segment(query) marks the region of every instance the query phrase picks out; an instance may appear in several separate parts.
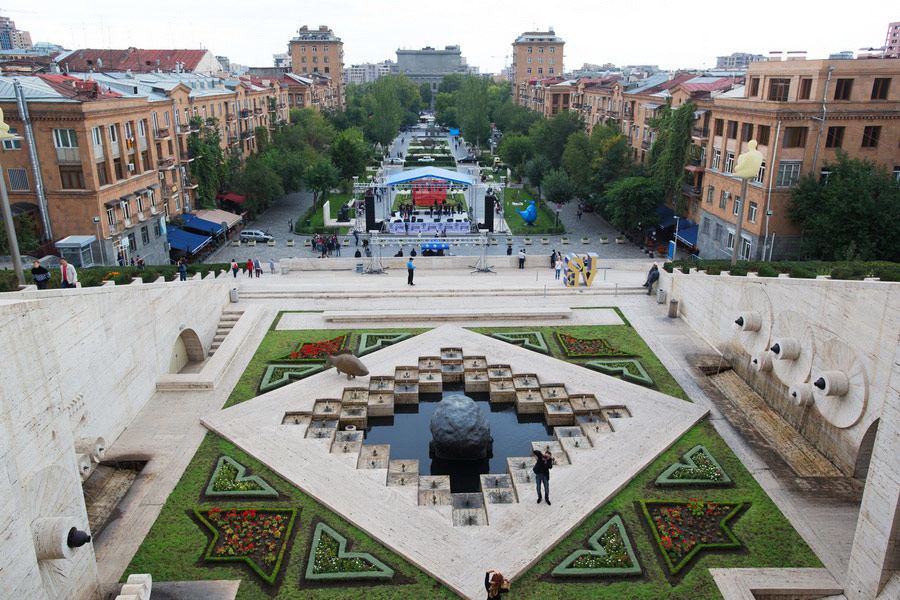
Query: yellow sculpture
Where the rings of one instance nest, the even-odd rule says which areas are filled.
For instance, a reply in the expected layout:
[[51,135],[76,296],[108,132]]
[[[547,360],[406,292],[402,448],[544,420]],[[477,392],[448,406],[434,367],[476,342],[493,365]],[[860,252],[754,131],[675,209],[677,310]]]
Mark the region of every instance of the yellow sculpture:
[[571,253],[565,256],[564,271],[564,285],[568,287],[577,287],[581,285],[582,281],[586,287],[591,287],[598,270],[599,264],[599,258],[596,253],[591,252],[584,254],[580,254]]
[[734,168],[733,175],[742,178],[755,178],[758,174],[762,164],[763,156],[756,148],[757,144],[756,140],[750,140],[748,143],[748,152],[739,155],[736,167]]
[[16,136],[9,133],[10,126],[5,123],[4,117],[2,109],[0,109],[0,139],[6,139],[11,138]]

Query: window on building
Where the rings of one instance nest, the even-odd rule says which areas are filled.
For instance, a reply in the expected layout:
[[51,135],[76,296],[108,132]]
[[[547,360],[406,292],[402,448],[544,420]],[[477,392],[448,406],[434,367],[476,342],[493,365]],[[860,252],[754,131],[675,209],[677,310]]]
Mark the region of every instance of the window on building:
[[769,91],[768,100],[782,102],[787,101],[790,84],[790,78],[771,78],[769,84]]
[[549,61],[552,65],[553,64],[555,59],[552,56],[550,59],[549,57]]
[[28,181],[27,170],[20,168],[11,168],[7,170],[10,191],[26,191],[30,190]]
[[161,235],[161,230],[160,221],[161,220],[158,219],[154,220],[154,237],[158,239]]
[[60,171],[61,189],[85,189],[83,173],[80,167],[66,166],[60,166]]
[[740,196],[736,196],[734,197],[733,206],[733,215],[737,216],[738,215],[741,203],[741,198]]
[[324,46],[326,47],[323,47],[324,52],[329,52],[329,46]]
[[117,124],[113,124],[108,126],[109,132],[109,139],[112,144],[118,144],[118,128]]
[[126,139],[133,138],[133,127],[131,122],[129,121],[125,121],[124,124],[124,129],[125,137]]
[[826,147],[831,148],[841,148],[844,135],[845,126],[840,126],[838,127],[829,127],[827,131],[826,140]]
[[812,78],[801,78],[800,83],[798,95],[798,99],[803,100],[809,100],[811,96]]
[[759,88],[760,78],[758,77],[751,78],[749,96],[751,97],[755,97],[759,95]]
[[313,58],[312,62],[314,63],[318,63],[318,57],[316,56],[311,57]]
[[765,161],[762,161],[759,171],[754,181],[758,183],[764,183],[764,179],[765,175],[766,165]]
[[556,71],[555,70],[552,66],[549,70],[549,73],[552,74]]
[[756,202],[749,202],[748,213],[748,221],[751,223],[755,223],[757,218],[758,206]]
[[726,246],[725,246],[727,250],[732,250],[734,246],[735,235],[733,231],[729,230],[726,237]]
[[302,67],[302,71],[303,73],[307,73],[307,67]]
[[112,228],[115,226],[116,219],[115,214],[115,207],[110,207],[106,209],[106,213],[108,225]]
[[721,150],[714,147],[711,169],[718,170],[720,165],[721,157]]
[[555,47],[550,47],[549,49],[550,53],[555,53]]
[[98,178],[98,182],[99,186],[104,186],[109,184],[108,174],[105,161],[100,162],[96,163],[96,170]]
[[701,220],[701,232],[704,234],[708,234],[710,221],[708,218],[703,217]]
[[714,126],[714,135],[719,136],[723,135],[724,127],[724,119],[716,119]]
[[56,148],[77,148],[78,144],[75,130],[71,129],[54,129],[53,131],[54,143]]
[[837,79],[835,86],[834,100],[848,100],[850,99],[853,83],[853,79]]
[[738,130],[738,123],[735,121],[728,121],[727,126],[727,139],[736,139]]
[[895,165],[893,168],[893,173],[895,180],[899,181],[900,183],[900,165]]
[[733,172],[735,153],[728,151],[730,152],[726,152],[726,156],[723,173],[729,173]]
[[150,242],[149,229],[146,225],[141,228],[141,237],[143,245],[147,246]]
[[888,96],[888,92],[891,80],[890,78],[877,78],[874,80],[871,99],[885,100]]
[[708,186],[707,199],[707,203],[711,204],[714,200],[715,193],[715,189],[714,186]]
[[769,143],[770,130],[770,126],[761,125],[757,127],[757,138],[758,145],[763,146],[767,146]]
[[325,56],[327,57],[323,57],[323,61],[324,63],[328,63],[329,61],[329,57]]
[[330,67],[324,67],[324,71],[325,73],[329,73],[330,71]]
[[122,162],[121,158],[116,157],[113,161],[114,168],[116,179],[119,180],[124,179],[124,174],[122,166]]
[[751,241],[748,239],[742,236],[741,241],[741,245],[739,251],[739,256],[740,260],[750,260],[751,250]]
[[533,50],[532,47],[527,47],[527,53],[530,54],[534,51]]
[[719,241],[722,239],[723,227],[720,223],[716,223],[715,225],[714,234],[714,241]]
[[530,64],[532,63],[532,57],[528,57],[527,59],[527,63]]
[[136,242],[136,238],[134,232],[128,234],[129,246],[129,248],[136,249],[137,247]]
[[164,119],[164,125],[167,129],[168,128],[170,124],[170,120],[169,113],[168,111],[164,111],[163,115]]
[[729,193],[723,190],[720,194],[720,198],[719,207],[721,209],[725,209],[727,205],[727,200],[729,196]]
[[539,67],[537,70],[538,74],[542,74],[543,73],[543,69]]
[[741,140],[747,141],[753,138],[753,124],[749,123],[744,123],[741,127]]
[[530,68],[527,68],[527,74],[532,74],[532,68],[528,67]]
[[[21,150],[21,139],[3,139],[3,148],[6,150]],[[17,128],[10,127],[8,131],[9,135],[17,136],[18,132]]]
[[805,147],[807,136],[807,127],[786,127],[785,131],[783,148],[800,148]]
[[780,162],[777,177],[776,186],[780,188],[793,187],[797,185],[800,175],[801,162]]
[[544,47],[539,47],[538,49],[538,53],[544,53]]
[[317,50],[317,46],[312,46],[311,49],[312,52],[316,52]]
[[881,126],[865,126],[861,147],[866,148],[877,148],[881,131]]

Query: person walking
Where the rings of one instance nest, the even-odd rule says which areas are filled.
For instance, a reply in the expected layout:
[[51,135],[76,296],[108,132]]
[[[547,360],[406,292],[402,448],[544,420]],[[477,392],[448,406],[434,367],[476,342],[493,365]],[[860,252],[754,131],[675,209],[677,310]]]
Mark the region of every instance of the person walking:
[[235,259],[232,259],[232,261],[231,268],[233,273],[233,277],[236,278],[239,270],[239,267]]
[[270,273],[273,275],[275,275],[275,264],[273,259],[270,259],[269,263]]
[[576,213],[576,217],[577,221],[581,221],[584,209],[583,203],[579,203],[577,209]]
[[186,265],[183,259],[180,259],[178,262],[177,270],[179,274],[179,281],[186,281],[187,269]]
[[35,260],[31,271],[32,278],[38,289],[47,289],[47,288],[51,275],[49,271],[41,265],[39,261]]
[[263,272],[262,266],[258,258],[254,260],[254,265],[255,275],[258,279],[259,278]]
[[551,255],[550,258],[550,268],[554,270],[557,260],[557,254],[556,250],[553,250]]
[[558,256],[555,265],[555,279],[559,281],[561,273],[562,267],[562,260]]
[[61,287],[63,289],[76,287],[77,279],[77,273],[75,267],[68,263],[67,259],[61,259],[60,265],[61,267]]
[[654,263],[648,272],[647,279],[644,285],[648,290],[647,295],[651,295],[654,283],[658,282],[659,276],[659,272],[658,267],[656,263]]
[[521,248],[518,254],[518,268],[520,269],[524,269],[525,262],[526,258],[526,253],[524,249],[525,248]]
[[485,573],[485,582],[484,580],[485,589],[488,595],[486,600],[493,600],[500,597],[503,594],[507,594],[510,590],[510,582],[501,574],[493,570],[490,570]]
[[543,483],[544,491],[544,495],[547,505],[551,505],[549,494],[549,471],[553,465],[553,459],[550,451],[542,453],[538,450],[534,450],[533,453],[537,459],[533,469],[535,476],[537,495],[537,503],[541,503],[542,498],[541,491],[541,486]]
[[335,237],[334,244],[336,257],[341,257],[341,246],[340,241],[336,238]]
[[508,244],[506,251],[506,255],[509,256],[511,256],[513,251],[512,245],[510,244]]
[[252,259],[248,259],[245,268],[248,276],[252,278],[253,277],[254,269],[254,264]]
[[293,232],[293,224],[292,219],[289,219],[289,232]]
[[355,241],[355,245],[358,246],[359,244],[359,236],[358,231],[354,230],[353,233]]
[[412,286],[416,285],[413,282],[414,275],[414,271],[415,267],[413,263],[414,258],[410,257],[407,262],[408,278],[408,285]]

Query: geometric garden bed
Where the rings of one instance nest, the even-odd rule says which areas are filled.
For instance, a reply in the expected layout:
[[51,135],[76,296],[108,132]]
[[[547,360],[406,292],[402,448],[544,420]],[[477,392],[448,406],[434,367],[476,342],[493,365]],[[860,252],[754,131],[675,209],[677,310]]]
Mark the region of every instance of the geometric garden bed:
[[376,579],[389,580],[393,578],[394,571],[382,562],[369,553],[346,551],[347,539],[325,523],[319,522],[315,529],[305,575],[306,580],[332,581],[341,580],[365,580]]
[[716,460],[703,445],[696,445],[682,456],[682,462],[671,465],[657,477],[656,484],[660,486],[726,486],[731,484],[731,479]]
[[567,577],[619,576],[640,575],[642,571],[620,516],[616,515],[608,521],[588,541],[591,550],[584,549],[575,551],[552,570],[552,576]]
[[621,359],[602,359],[589,361],[583,364],[584,366],[595,370],[610,376],[617,376],[626,381],[650,387],[653,386],[653,381],[643,366],[638,359],[628,358]]

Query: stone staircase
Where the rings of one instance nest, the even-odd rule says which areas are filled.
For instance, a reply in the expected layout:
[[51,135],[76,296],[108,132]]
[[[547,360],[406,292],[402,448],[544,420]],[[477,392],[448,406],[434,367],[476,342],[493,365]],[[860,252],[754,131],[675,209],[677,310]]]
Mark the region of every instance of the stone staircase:
[[231,310],[225,309],[222,313],[217,329],[208,353],[208,357],[212,357],[243,314],[243,310]]

